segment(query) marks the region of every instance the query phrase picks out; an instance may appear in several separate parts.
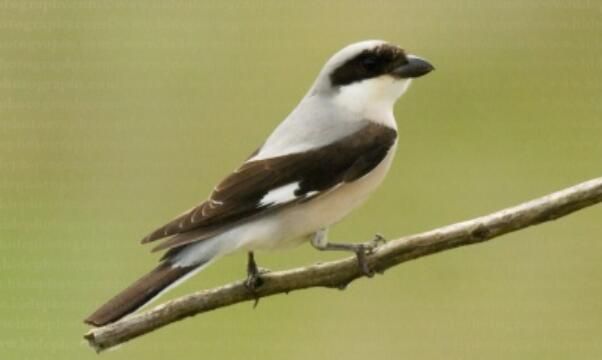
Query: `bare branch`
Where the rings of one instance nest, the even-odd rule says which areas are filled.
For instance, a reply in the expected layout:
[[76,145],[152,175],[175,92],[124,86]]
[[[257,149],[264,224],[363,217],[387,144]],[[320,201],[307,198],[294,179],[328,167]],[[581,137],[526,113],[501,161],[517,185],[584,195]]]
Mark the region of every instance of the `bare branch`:
[[[142,313],[132,315],[112,324],[92,329],[84,336],[92,347],[99,351],[115,346],[169,324],[187,317],[245,301],[254,300],[255,296],[264,297],[313,287],[344,288],[352,281],[362,276],[358,268],[355,256],[340,260],[283,271],[274,272],[263,275],[263,284],[257,291],[256,295],[250,293],[241,281],[215,288],[201,291],[173,300]],[[450,225],[430,231],[393,240],[378,248],[368,259],[370,267],[380,272],[407,261],[457,247],[486,241],[501,235],[564,216],[586,207],[602,202],[602,178],[597,178],[525,203],[474,219]]]

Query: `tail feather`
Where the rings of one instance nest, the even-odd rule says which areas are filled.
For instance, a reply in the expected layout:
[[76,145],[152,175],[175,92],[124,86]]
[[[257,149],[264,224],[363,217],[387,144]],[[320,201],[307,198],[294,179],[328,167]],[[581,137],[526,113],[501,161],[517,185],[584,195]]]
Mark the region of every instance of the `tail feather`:
[[164,261],[153,270],[139,279],[130,286],[104,304],[83,321],[94,326],[102,326],[115,321],[135,311],[150,301],[179,280],[183,280],[185,276],[201,266],[202,264],[182,267],[174,266],[167,261]]

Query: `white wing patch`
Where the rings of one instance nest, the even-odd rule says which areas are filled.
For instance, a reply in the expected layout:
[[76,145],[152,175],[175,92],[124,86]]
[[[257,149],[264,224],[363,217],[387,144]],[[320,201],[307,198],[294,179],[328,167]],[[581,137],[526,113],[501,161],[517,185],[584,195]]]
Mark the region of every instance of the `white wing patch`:
[[297,198],[295,191],[299,189],[299,182],[294,182],[277,188],[270,191],[265,195],[262,198],[258,204],[262,206],[270,205],[281,204],[289,202]]

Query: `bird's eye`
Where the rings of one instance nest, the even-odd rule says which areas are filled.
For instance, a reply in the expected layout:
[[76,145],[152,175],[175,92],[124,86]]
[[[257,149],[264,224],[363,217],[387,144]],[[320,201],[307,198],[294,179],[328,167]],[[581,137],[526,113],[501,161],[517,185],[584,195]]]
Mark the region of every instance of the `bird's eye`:
[[367,70],[373,70],[377,67],[378,63],[378,59],[376,57],[372,56],[368,56],[361,59],[361,63],[363,67]]

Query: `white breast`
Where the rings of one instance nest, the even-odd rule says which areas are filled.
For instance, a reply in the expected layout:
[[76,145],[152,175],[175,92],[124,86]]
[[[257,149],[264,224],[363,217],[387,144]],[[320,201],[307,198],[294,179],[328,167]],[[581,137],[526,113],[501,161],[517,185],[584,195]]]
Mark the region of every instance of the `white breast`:
[[344,184],[313,200],[290,207],[247,224],[240,234],[243,238],[238,247],[243,247],[249,249],[259,249],[285,247],[298,244],[319,229],[328,227],[338,222],[363,203],[374,190],[381,184],[391,165],[396,147],[396,143],[389,151],[381,163],[372,171],[363,177],[353,182]]

